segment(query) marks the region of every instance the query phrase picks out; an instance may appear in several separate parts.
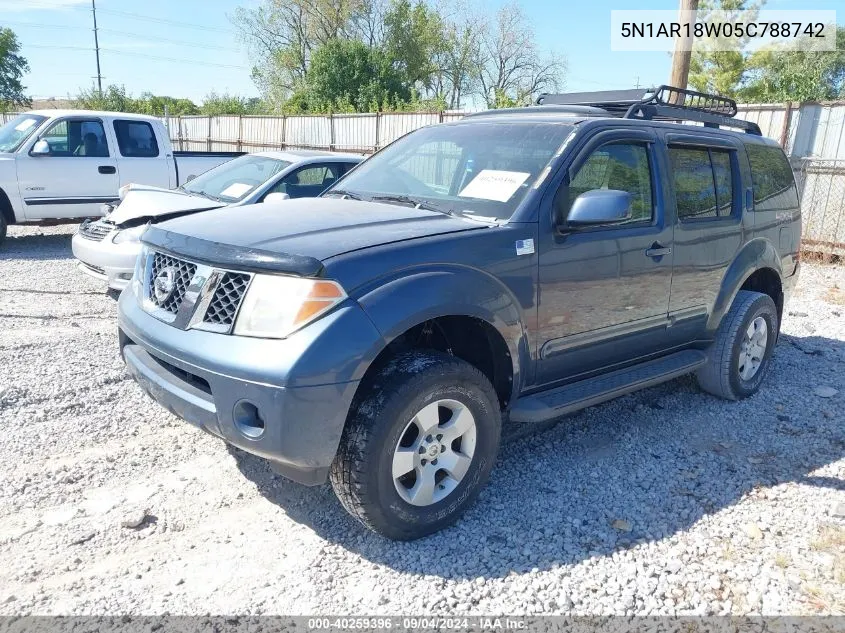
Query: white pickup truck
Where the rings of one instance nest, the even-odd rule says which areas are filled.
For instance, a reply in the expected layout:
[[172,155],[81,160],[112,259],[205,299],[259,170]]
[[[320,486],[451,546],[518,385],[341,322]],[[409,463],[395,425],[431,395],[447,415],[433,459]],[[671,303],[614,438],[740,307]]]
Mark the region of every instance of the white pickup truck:
[[74,110],[29,111],[16,117],[0,128],[0,243],[5,236],[8,225],[18,223],[46,223],[101,216],[101,205],[117,200],[120,187],[130,183],[173,188],[214,167],[237,156],[243,152],[174,152],[164,124],[155,117],[131,114]]

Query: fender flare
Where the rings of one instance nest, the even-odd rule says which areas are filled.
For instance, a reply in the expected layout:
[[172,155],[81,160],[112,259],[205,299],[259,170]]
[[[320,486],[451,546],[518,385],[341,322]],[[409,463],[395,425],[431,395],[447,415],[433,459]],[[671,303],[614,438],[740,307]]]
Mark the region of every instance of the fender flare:
[[773,270],[782,281],[783,273],[780,259],[775,248],[767,239],[757,238],[750,241],[742,248],[726,271],[721,283],[721,287],[708,320],[706,328],[708,332],[715,332],[718,328],[724,315],[729,311],[737,294],[747,279],[753,274],[759,270],[768,268]]
[[455,266],[442,266],[401,271],[388,278],[379,280],[378,286],[364,289],[354,297],[382,335],[381,348],[367,355],[367,367],[384,348],[406,331],[430,319],[447,316],[465,316],[477,318],[492,326],[502,337],[509,351],[513,380],[510,402],[514,401],[523,383],[530,378],[531,358],[529,341],[524,322],[521,304],[509,289],[495,278],[474,268]]

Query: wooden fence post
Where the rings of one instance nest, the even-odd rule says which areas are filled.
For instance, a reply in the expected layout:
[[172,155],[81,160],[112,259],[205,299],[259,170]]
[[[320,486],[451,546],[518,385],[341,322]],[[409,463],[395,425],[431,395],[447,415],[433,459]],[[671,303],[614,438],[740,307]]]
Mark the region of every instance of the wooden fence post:
[[334,151],[335,143],[334,117],[333,113],[329,113],[330,134],[330,138],[329,151]]
[[239,115],[238,133],[237,144],[237,151],[239,152],[243,151],[242,146],[243,148],[243,115]]
[[207,151],[211,153],[212,147],[212,118],[210,115],[208,118],[208,125],[207,130],[208,128],[207,139]]
[[287,117],[283,113],[282,118],[282,126],[281,141],[281,145],[280,149],[284,150],[286,146],[286,123]]

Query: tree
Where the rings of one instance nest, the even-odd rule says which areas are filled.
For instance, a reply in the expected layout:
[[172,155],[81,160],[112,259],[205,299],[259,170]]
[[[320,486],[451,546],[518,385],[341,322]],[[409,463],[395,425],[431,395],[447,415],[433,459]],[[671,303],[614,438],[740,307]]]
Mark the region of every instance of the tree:
[[384,46],[385,52],[395,65],[401,69],[409,84],[430,92],[435,84],[434,78],[439,69],[437,61],[444,53],[447,43],[442,19],[421,0],[417,0],[414,4],[409,0],[393,0],[384,18]]
[[199,107],[199,113],[205,115],[250,115],[265,114],[267,110],[259,98],[248,98],[226,93],[219,94],[213,91],[204,98],[202,105]]
[[314,52],[307,78],[300,88],[285,105],[286,110],[296,112],[350,111],[364,112],[385,109],[385,104],[391,105],[411,98],[411,89],[404,72],[394,67],[382,50],[368,46],[357,40],[334,39]]
[[[748,55],[745,50],[749,37],[730,40],[731,50],[714,50],[704,42],[697,42],[691,57],[689,83],[695,89],[703,92],[714,93],[735,98],[742,86],[747,68]],[[706,21],[716,11],[720,12],[720,21],[750,21],[756,18],[765,0],[701,0],[698,14],[700,20]],[[752,12],[740,20],[738,15],[740,11]],[[720,48],[726,45],[724,41],[720,41]]]
[[30,70],[27,60],[19,54],[20,48],[16,35],[11,29],[0,27],[0,104],[4,109],[21,106],[28,107],[32,102],[24,93],[25,88],[20,81],[24,74]]
[[247,44],[254,61],[252,76],[267,97],[278,103],[288,97],[307,74],[312,52],[329,41],[349,34],[353,15],[358,15],[363,0],[263,0],[262,4],[254,8],[237,8],[232,20]]
[[796,51],[790,52],[767,50],[760,51],[752,55],[748,62],[749,72],[749,79],[746,86],[741,92],[743,100],[753,102],[816,101],[845,99],[845,27],[838,27],[836,31],[837,51]]
[[509,102],[523,104],[538,93],[558,89],[562,83],[566,68],[565,61],[559,56],[551,53],[541,54],[536,45],[533,29],[527,20],[519,4],[512,2],[499,9],[493,22],[481,36],[480,59],[477,90],[491,108],[505,100]]
[[113,84],[109,85],[101,94],[97,89],[93,87],[89,89],[81,89],[76,98],[72,99],[75,108],[89,110],[97,110],[121,112],[136,112],[138,108],[136,101],[127,92],[125,86]]

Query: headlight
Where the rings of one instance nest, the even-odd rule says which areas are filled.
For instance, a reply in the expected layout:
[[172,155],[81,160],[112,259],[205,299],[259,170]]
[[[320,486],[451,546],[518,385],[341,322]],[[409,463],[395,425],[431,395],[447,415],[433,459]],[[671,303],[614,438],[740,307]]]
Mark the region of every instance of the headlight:
[[146,223],[142,225],[122,230],[119,230],[112,240],[115,244],[125,243],[131,241],[138,241],[143,232],[147,227]]
[[131,283],[132,290],[138,300],[143,302],[143,279],[148,251],[146,247],[143,246],[136,260],[135,266]]
[[317,319],[346,298],[346,293],[340,285],[332,281],[286,276],[256,274],[253,278],[241,306],[234,329],[235,335],[269,338],[284,338],[309,323]]

